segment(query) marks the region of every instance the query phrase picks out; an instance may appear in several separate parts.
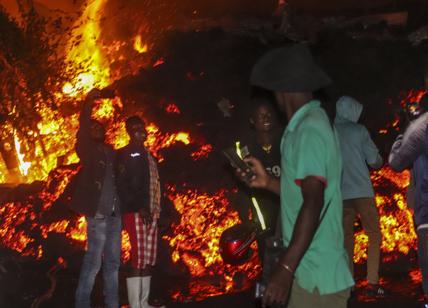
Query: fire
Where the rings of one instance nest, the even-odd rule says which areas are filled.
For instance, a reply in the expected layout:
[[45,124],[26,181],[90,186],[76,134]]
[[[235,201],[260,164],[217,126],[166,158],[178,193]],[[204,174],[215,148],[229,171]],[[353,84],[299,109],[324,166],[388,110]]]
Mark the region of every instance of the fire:
[[28,169],[30,168],[31,164],[31,162],[25,162],[24,160],[24,156],[21,152],[21,147],[18,136],[17,136],[15,132],[14,137],[15,147],[17,155],[19,162],[19,169],[21,173],[21,175],[26,176],[28,173]]
[[[406,106],[408,102],[414,102],[419,103],[423,95],[427,93],[427,90],[422,89],[416,90],[412,89],[408,91],[400,93],[399,103],[403,108],[407,108]],[[396,132],[400,131],[400,119],[398,115],[396,114],[392,122],[388,123],[385,128],[381,128],[378,132],[379,134],[384,135],[389,134],[387,133],[391,131],[396,133]],[[410,107],[413,108],[415,107]]]
[[[74,25],[66,50],[67,54],[67,69],[63,72],[66,82],[58,82],[58,89],[51,94],[59,109],[53,108],[40,99],[35,107],[41,118],[28,134],[37,138],[36,144],[27,144],[24,136],[13,134],[13,142],[21,171],[27,182],[43,180],[43,186],[38,193],[29,196],[24,200],[5,203],[0,208],[0,244],[27,256],[40,260],[49,255],[49,242],[53,235],[64,238],[64,243],[73,245],[83,250],[85,248],[87,223],[85,217],[71,214],[65,208],[68,200],[61,199],[66,189],[79,169],[77,164],[79,160],[74,150],[75,137],[78,127],[78,103],[93,87],[103,88],[110,85],[114,79],[107,53],[119,51],[126,43],[117,41],[110,49],[102,45],[100,21],[107,0],[88,0],[82,15]],[[176,245],[172,257],[175,262],[183,262],[188,268],[193,277],[202,279],[214,276],[222,282],[215,287],[206,282],[191,282],[189,297],[199,299],[213,295],[232,292],[249,286],[249,281],[253,280],[260,272],[260,263],[255,253],[249,263],[236,267],[224,264],[219,254],[218,241],[223,230],[239,222],[237,214],[230,209],[224,191],[211,195],[193,191],[179,192],[169,189],[169,196],[180,210],[182,217],[181,224],[174,227],[175,235],[169,239],[171,245]],[[146,119],[148,136],[145,145],[161,163],[164,159],[161,150],[178,143],[186,145],[195,144],[200,148],[191,154],[191,158],[195,160],[207,157],[212,150],[212,144],[197,143],[187,131],[164,132],[152,121]],[[127,145],[129,138],[126,133],[122,112],[123,106],[122,97],[97,101],[92,117],[101,121],[107,126],[106,141],[117,149]],[[129,235],[122,231],[122,260],[127,261],[130,256]],[[139,34],[133,41],[133,48],[140,53],[148,52],[148,46]],[[180,110],[176,104],[169,104],[165,112],[180,114]],[[246,284],[237,285],[236,276],[242,274],[247,278]],[[160,57],[152,66],[157,67],[166,61]],[[60,262],[66,262],[66,256],[57,256]],[[5,182],[6,178],[1,173],[0,181]],[[186,235],[186,227],[194,227],[194,231],[188,230]],[[177,293],[174,298],[181,299],[181,295]],[[115,59],[124,60],[123,54]],[[180,206],[191,206],[190,210]],[[193,215],[191,222],[188,215]]]
[[[78,169],[64,169],[53,172],[40,193],[35,196],[31,196],[24,202],[12,202],[4,204],[0,209],[0,219],[2,223],[0,225],[0,243],[4,246],[16,251],[20,253],[24,256],[31,256],[40,259],[45,255],[44,246],[49,239],[50,233],[62,234],[67,241],[73,242],[83,247],[86,241],[86,221],[84,217],[69,218],[56,220],[49,222],[45,222],[52,211],[61,211],[60,207],[64,207],[64,204],[56,202],[63,193],[72,176],[75,175]],[[129,238],[126,233],[122,233],[122,257],[124,261],[129,260],[130,252]]]
[[[225,189],[221,190],[212,195],[193,190],[178,191],[176,187],[168,187],[168,198],[173,202],[176,209],[181,215],[180,223],[173,226],[174,236],[165,237],[173,249],[172,260],[176,262],[182,261],[189,270],[193,277],[203,280],[216,278],[221,280],[218,286],[198,284],[190,284],[188,296],[193,299],[200,299],[210,296],[231,292],[236,286],[236,277],[242,274],[246,277],[247,282],[255,279],[260,272],[261,267],[256,252],[249,262],[239,266],[224,264],[219,253],[219,239],[224,230],[240,222],[238,214],[230,208]],[[181,300],[185,299],[181,293],[176,293],[175,298]]]
[[[37,143],[28,145],[23,134],[13,134],[13,142],[21,173],[27,181],[44,180],[43,187],[39,193],[30,196],[24,201],[7,202],[0,207],[0,244],[24,255],[40,260],[49,253],[47,244],[52,234],[63,237],[65,242],[85,249],[87,223],[83,216],[64,217],[66,202],[60,198],[78,170],[78,158],[74,150],[75,135],[78,128],[78,110],[64,114],[39,100],[36,107],[41,118],[34,129],[27,133],[37,138]],[[219,238],[224,230],[240,222],[237,213],[231,209],[224,189],[211,194],[193,189],[180,189],[172,186],[167,189],[167,195],[181,215],[180,223],[173,226],[173,235],[165,238],[173,250],[171,258],[176,263],[181,262],[187,267],[193,279],[186,294],[178,292],[173,295],[176,300],[199,299],[244,289],[260,274],[260,262],[255,252],[249,262],[239,266],[224,264],[219,253]],[[107,0],[88,0],[82,15],[76,23],[67,46],[67,69],[64,73],[67,82],[59,82],[59,90],[52,95],[60,108],[75,107],[85,94],[95,87],[103,88],[109,86],[115,79],[108,52],[117,51],[127,44],[134,54],[148,52],[148,45],[139,34],[129,44],[118,41],[108,48],[102,46],[100,21]],[[404,191],[408,183],[408,177],[395,174],[385,168],[373,174],[376,190],[380,189],[376,199],[381,215],[381,225],[383,237],[382,248],[384,252],[401,252],[405,254],[415,247],[415,236],[410,212],[405,206]],[[178,143],[186,145],[198,145],[197,150],[191,153],[191,159],[196,160],[206,158],[213,150],[212,145],[204,142],[199,143],[186,131],[165,132],[143,114],[138,114],[146,120],[147,139],[145,145],[161,164],[164,158],[161,151]],[[106,124],[107,130],[106,141],[117,149],[127,145],[129,138],[126,133],[122,112],[124,104],[121,97],[98,100],[92,116]],[[366,257],[367,239],[364,232],[356,233],[355,261],[360,262]],[[122,231],[122,260],[129,260],[130,248],[129,235]],[[171,103],[165,108],[167,113],[181,114],[177,105]],[[156,67],[166,62],[161,56],[151,67]],[[381,191],[386,182],[390,184],[388,193]],[[0,173],[0,182],[6,181],[6,177]],[[238,283],[239,277],[244,277],[244,283]],[[391,127],[395,127],[399,124],[395,120]],[[125,56],[121,55],[117,58],[123,60]],[[1,172],[5,169],[0,165]],[[219,283],[213,284],[212,279]],[[64,260],[62,255],[58,260]]]
[[70,51],[67,55],[67,60],[70,64],[68,69],[69,73],[73,75],[77,73],[75,79],[64,84],[63,89],[64,94],[75,97],[82,93],[86,93],[94,87],[98,87],[102,88],[108,86],[110,82],[110,73],[108,61],[103,54],[98,42],[100,36],[101,30],[99,23],[99,16],[102,16],[102,10],[107,0],[91,0],[86,3],[86,7],[82,15],[75,24],[75,29],[72,35],[74,39],[70,41],[69,47]]
[[417,102],[419,103],[423,95],[427,93],[427,91],[425,90],[417,90],[411,89],[405,96],[402,100],[401,98],[400,104],[404,107],[405,106],[407,102]]
[[146,53],[148,50],[148,46],[147,44],[142,42],[142,37],[141,35],[137,35],[134,40],[134,45],[133,45],[135,50],[139,53]]
[[71,239],[82,242],[86,241],[86,227],[87,225],[86,220],[84,216],[81,216],[78,220],[76,224],[74,229],[70,231],[68,235]]
[[[389,167],[385,167],[380,170],[372,173],[372,180],[374,184],[374,188],[377,193],[376,198],[376,204],[378,208],[380,219],[380,225],[382,236],[382,241],[381,250],[385,255],[384,262],[399,257],[392,252],[399,252],[405,255],[412,249],[416,249],[416,235],[414,229],[412,214],[407,207],[405,199],[405,195],[409,182],[409,172],[400,173],[400,174],[393,172]],[[355,234],[354,262],[362,262],[367,259],[368,238],[363,230]]]
[[153,123],[149,123],[146,128],[148,135],[145,144],[151,151],[153,155],[157,158],[160,163],[164,160],[163,156],[159,153],[159,149],[169,147],[175,143],[180,142],[186,145],[190,144],[191,140],[189,133],[185,132],[172,133],[168,133],[162,134],[157,126]]
[[213,149],[212,145],[210,144],[205,144],[201,146],[199,150],[192,153],[191,156],[194,160],[198,160],[199,159],[208,157],[209,153],[211,153]]
[[168,113],[172,113],[179,114],[181,113],[180,110],[176,104],[170,103],[172,104],[168,104],[166,108],[166,112]]

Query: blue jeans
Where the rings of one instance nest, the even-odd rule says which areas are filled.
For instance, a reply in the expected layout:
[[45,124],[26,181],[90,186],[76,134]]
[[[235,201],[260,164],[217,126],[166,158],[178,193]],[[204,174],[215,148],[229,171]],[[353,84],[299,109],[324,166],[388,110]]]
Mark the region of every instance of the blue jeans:
[[87,236],[88,240],[87,244],[88,248],[84,257],[80,273],[78,285],[76,292],[76,308],[90,308],[90,299],[96,276],[100,269],[103,261],[104,296],[106,308],[119,308],[118,275],[120,265],[121,247],[121,218],[117,217],[97,215],[95,218],[87,217]]
[[417,230],[418,242],[418,259],[419,265],[421,269],[422,275],[422,282],[423,290],[425,294],[425,296],[428,296],[428,228],[423,228],[419,230]]

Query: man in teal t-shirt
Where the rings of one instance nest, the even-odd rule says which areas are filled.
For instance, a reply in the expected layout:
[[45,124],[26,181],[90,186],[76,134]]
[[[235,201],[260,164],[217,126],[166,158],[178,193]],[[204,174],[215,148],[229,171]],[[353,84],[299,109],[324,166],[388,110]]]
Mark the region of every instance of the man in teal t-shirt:
[[288,249],[281,255],[277,266],[269,280],[263,298],[263,305],[284,304],[288,302],[287,308],[317,307],[334,308],[346,307],[350,288],[354,283],[347,264],[348,260],[343,241],[342,216],[342,200],[340,188],[340,180],[342,167],[340,149],[335,132],[325,112],[321,107],[319,102],[313,99],[312,92],[329,84],[331,80],[315,63],[308,49],[301,44],[270,51],[259,60],[253,69],[251,77],[252,84],[275,92],[277,103],[288,119],[288,125],[283,135],[281,145],[281,177],[279,181],[268,175],[259,161],[253,157],[247,160],[256,176],[247,184],[252,187],[264,188],[279,194],[281,199],[282,226],[284,242]]

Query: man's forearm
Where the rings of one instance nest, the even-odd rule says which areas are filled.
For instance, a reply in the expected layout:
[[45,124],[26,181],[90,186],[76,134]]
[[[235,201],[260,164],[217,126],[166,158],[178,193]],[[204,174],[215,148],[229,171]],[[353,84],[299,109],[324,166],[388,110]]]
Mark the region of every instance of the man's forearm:
[[297,268],[299,264],[301,259],[310,245],[319,224],[320,211],[315,211],[312,207],[308,206],[304,203],[296,221],[295,225],[290,243],[286,251],[282,257],[281,256],[280,262],[287,265],[293,269],[293,272]]
[[311,243],[319,225],[321,212],[324,204],[324,184],[314,177],[309,177],[301,181],[301,186],[303,198],[303,203],[297,218],[289,245],[280,262],[290,267],[294,272]]

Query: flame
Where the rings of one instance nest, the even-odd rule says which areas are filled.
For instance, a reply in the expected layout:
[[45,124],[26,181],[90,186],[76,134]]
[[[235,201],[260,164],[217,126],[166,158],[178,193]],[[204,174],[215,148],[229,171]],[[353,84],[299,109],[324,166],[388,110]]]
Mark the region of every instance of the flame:
[[[409,172],[397,173],[393,172],[389,167],[385,167],[380,170],[372,173],[372,180],[374,184],[375,191],[378,192],[375,199],[380,218],[380,225],[382,236],[382,240],[381,249],[385,255],[384,261],[389,261],[399,256],[391,253],[398,252],[407,255],[411,249],[416,249],[416,235],[413,222],[412,213],[407,207],[405,199],[405,195],[409,182]],[[355,234],[354,262],[360,263],[367,259],[368,238],[363,230]],[[383,191],[387,194],[379,193]]]
[[[401,107],[405,109],[408,102],[414,102],[419,103],[423,95],[427,93],[428,91],[424,89],[415,90],[415,89],[408,90],[410,91],[400,93],[400,99],[399,97]],[[384,135],[385,135],[391,130],[392,132],[396,132],[400,130],[400,119],[397,114],[394,117],[393,121],[387,124],[386,127],[379,129],[379,134]],[[410,108],[415,108],[414,106]]]
[[31,164],[31,162],[25,162],[24,159],[24,154],[21,153],[21,147],[18,136],[17,136],[15,132],[14,137],[15,147],[17,155],[19,162],[19,169],[21,173],[21,175],[27,176],[28,174],[28,169],[30,168]]
[[[219,286],[205,285],[199,283],[189,285],[189,298],[200,299],[210,296],[231,292],[235,288],[234,276],[242,273],[249,281],[255,279],[260,272],[260,263],[255,252],[249,262],[239,266],[234,266],[223,263],[219,250],[219,239],[224,230],[240,222],[238,214],[230,208],[229,202],[225,196],[226,190],[221,190],[212,195],[193,190],[178,191],[176,187],[170,186],[167,191],[168,197],[173,203],[175,208],[181,215],[180,223],[173,226],[174,236],[165,236],[173,250],[172,259],[176,263],[182,260],[194,278],[206,279],[219,276],[220,281]],[[175,298],[181,300],[185,299],[181,293],[176,293]]]
[[75,29],[72,34],[74,39],[70,41],[69,46],[70,51],[67,55],[67,60],[70,64],[67,71],[74,75],[77,71],[77,74],[74,80],[65,83],[62,90],[64,94],[74,97],[80,94],[89,92],[92,88],[96,87],[103,88],[110,84],[110,71],[108,62],[99,46],[98,41],[100,36],[101,30],[99,23],[103,8],[108,0],[91,0],[86,3],[86,7],[82,15],[74,25]]
[[205,144],[201,146],[199,150],[192,153],[191,152],[191,157],[195,160],[197,160],[203,158],[207,158],[210,152],[211,153],[213,149],[213,148],[211,144]]
[[[36,144],[28,145],[23,135],[21,140],[14,134],[15,147],[21,171],[27,181],[44,180],[43,187],[39,192],[22,201],[8,202],[0,206],[0,244],[24,255],[39,260],[46,256],[49,241],[52,235],[63,237],[65,243],[69,243],[83,250],[87,240],[86,233],[87,223],[84,216],[63,217],[71,214],[63,209],[65,201],[59,199],[79,169],[76,164],[79,160],[74,150],[75,135],[78,128],[78,113],[65,116],[59,110],[53,109],[40,100],[36,106],[41,118],[35,129],[28,134],[37,138]],[[189,269],[192,275],[199,278],[218,276],[222,281],[220,285],[214,287],[207,283],[191,283],[189,296],[200,299],[213,295],[233,292],[235,285],[235,275],[243,273],[248,281],[253,280],[260,272],[260,266],[257,254],[254,254],[249,263],[236,267],[223,264],[218,249],[219,237],[223,230],[239,222],[237,214],[229,209],[223,190],[211,196],[194,191],[180,193],[170,190],[170,197],[174,199],[177,206],[183,204],[194,206],[189,212],[181,207],[182,224],[176,226],[175,232],[184,232],[183,226],[194,226],[195,230],[189,232],[192,236],[197,235],[198,242],[188,242],[189,236],[176,233],[170,241],[177,243],[172,256],[174,262],[183,262]],[[124,46],[124,42],[116,42],[107,48],[101,46],[101,34],[100,22],[107,0],[88,0],[82,15],[73,27],[72,37],[67,46],[67,68],[63,75],[67,80],[53,96],[58,106],[67,108],[67,104],[73,105],[94,87],[104,88],[112,83],[113,76],[107,56],[111,52],[118,52]],[[124,108],[120,97],[99,100],[93,111],[92,117],[105,123],[107,128],[106,140],[117,149],[126,145],[129,139],[126,133],[123,118],[118,112]],[[188,145],[195,142],[187,131],[164,132],[154,123],[146,120],[148,136],[145,145],[160,162],[164,159],[160,151],[178,143]],[[206,157],[212,150],[212,144],[199,144],[200,149],[190,155],[194,160]],[[128,233],[122,231],[122,260],[127,261],[130,256],[130,246]],[[134,48],[140,53],[148,52],[148,46],[139,34],[134,41]],[[180,109],[174,104],[168,104],[166,112],[180,114]],[[188,216],[192,213],[205,213],[200,217],[193,216],[194,221],[190,222]],[[155,67],[164,63],[164,59],[160,58],[152,65]],[[58,256],[58,262],[66,264],[65,256]],[[249,287],[248,283],[235,289]],[[114,60],[124,60],[121,55]],[[5,178],[0,173],[0,181]],[[177,299],[183,295],[175,294]]]
[[[41,192],[25,201],[4,203],[0,208],[0,244],[27,256],[42,259],[46,253],[47,242],[52,234],[63,236],[66,241],[85,249],[87,222],[83,216],[51,218],[51,211],[57,211],[63,204],[56,202],[79,169],[75,167],[60,167],[79,162],[74,149],[75,134],[78,128],[78,114],[64,116],[59,112],[47,107],[41,102],[37,107],[40,111],[41,119],[31,136],[38,136],[38,141],[31,147],[26,144],[25,136],[13,134],[21,171],[29,182],[36,180],[46,180]],[[167,189],[167,195],[181,215],[180,222],[173,226],[173,235],[166,237],[172,250],[171,259],[176,263],[180,262],[187,267],[193,279],[189,286],[189,293],[174,293],[175,300],[200,299],[215,295],[233,292],[249,286],[249,284],[238,286],[236,277],[243,275],[247,281],[253,281],[260,273],[260,263],[255,253],[248,263],[238,266],[224,264],[219,254],[219,239],[222,231],[240,222],[237,213],[231,210],[225,189],[211,194],[193,189],[180,189],[172,186]],[[68,98],[79,99],[94,87],[102,88],[111,84],[114,77],[108,56],[112,52],[118,52],[126,43],[117,41],[106,47],[102,47],[100,21],[107,0],[88,0],[82,15],[75,25],[68,47],[66,81],[54,96],[62,107],[69,102]],[[413,227],[412,215],[406,206],[404,195],[408,182],[408,175],[396,175],[388,167],[371,174],[377,193],[376,202],[379,209],[382,235],[382,251],[387,253],[387,258],[393,258],[396,252],[406,254],[415,247],[416,236]],[[107,125],[107,141],[117,149],[126,145],[129,140],[122,117],[118,112],[123,106],[121,97],[98,101],[92,116]],[[193,137],[186,131],[162,132],[158,125],[146,119],[148,136],[145,145],[161,163],[164,158],[161,151],[177,143],[188,145],[196,142]],[[356,242],[354,260],[360,262],[367,258],[367,237],[362,230],[355,235]],[[190,154],[193,160],[205,158],[214,150],[211,144],[198,143],[199,149]],[[144,42],[140,34],[130,43],[138,53],[148,52],[148,44]],[[122,231],[122,258],[128,261],[130,250],[129,235]],[[180,114],[180,109],[172,103],[166,107],[166,112]],[[162,57],[151,65],[156,67],[166,62]],[[420,99],[424,92],[415,92],[410,95]],[[390,126],[396,129],[399,123],[396,118]],[[214,285],[208,281],[213,278],[220,282]],[[116,60],[123,60],[125,56],[119,55]],[[0,181],[4,181],[4,175],[0,173]],[[380,133],[388,133],[386,128]]]
[[400,103],[403,107],[407,105],[405,104],[408,102],[415,102],[419,103],[424,94],[428,93],[426,92],[428,91],[424,89],[422,90],[417,90],[411,89],[411,90],[403,96],[406,96],[402,99],[401,99]]
[[146,53],[148,50],[148,46],[147,44],[142,42],[142,37],[141,35],[137,35],[134,40],[134,45],[133,45],[135,50],[139,53]]
[[74,240],[82,242],[86,241],[86,228],[87,224],[86,220],[84,216],[82,216],[78,219],[77,223],[73,229],[68,233],[68,237]]

